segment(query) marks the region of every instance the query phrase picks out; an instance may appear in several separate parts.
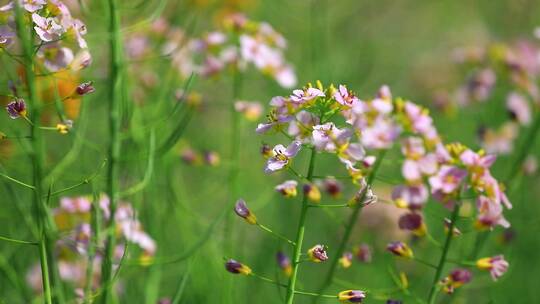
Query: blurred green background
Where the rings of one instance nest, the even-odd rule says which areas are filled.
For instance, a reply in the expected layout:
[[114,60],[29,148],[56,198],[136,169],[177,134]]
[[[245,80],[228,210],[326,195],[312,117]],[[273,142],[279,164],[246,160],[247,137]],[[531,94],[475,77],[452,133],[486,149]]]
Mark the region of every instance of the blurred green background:
[[[393,93],[431,108],[435,89],[453,89],[464,80],[451,61],[452,48],[495,41],[510,42],[523,37],[531,39],[534,28],[540,24],[540,1],[530,0],[502,1],[448,1],[274,0],[198,1],[169,2],[162,15],[174,24],[192,26],[194,34],[204,33],[215,25],[214,16],[226,10],[241,9],[252,19],[269,22],[288,39],[287,59],[294,64],[300,85],[320,79],[323,83],[346,84],[362,98],[373,96],[381,85],[388,84]],[[195,114],[177,148],[157,160],[152,180],[145,190],[127,199],[135,205],[145,229],[158,243],[157,257],[177,256],[204,241],[194,254],[180,262],[153,266],[122,265],[119,303],[156,303],[159,298],[173,297],[185,275],[187,279],[182,303],[224,303],[230,291],[235,303],[280,303],[285,290],[249,277],[233,276],[223,269],[224,258],[232,257],[247,264],[257,273],[286,280],[279,272],[275,260],[277,250],[290,250],[270,236],[234,216],[233,254],[226,253],[222,220],[211,230],[207,229],[231,202],[228,198],[227,174],[230,128],[228,108],[231,102],[231,78],[224,75],[218,79],[196,79],[194,89],[203,95],[204,106]],[[475,272],[473,282],[451,297],[440,296],[440,303],[540,303],[539,258],[540,208],[536,199],[540,193],[536,176],[514,180],[509,196],[515,207],[507,215],[516,237],[505,245],[497,241],[504,231],[495,228],[480,256],[504,254],[511,266],[507,274],[494,284],[486,273]],[[81,134],[63,137],[47,136],[49,170],[68,150],[76,136],[86,139],[73,163],[54,185],[59,188],[68,186],[91,174],[106,156],[108,137],[106,119],[108,94],[106,33],[102,1],[92,1],[82,18],[87,24],[89,45],[95,61],[82,75],[83,79],[94,80],[97,92],[83,100],[85,126]],[[390,288],[394,286],[387,269],[394,266],[408,274],[411,292],[426,298],[434,271],[418,263],[397,261],[384,250],[386,243],[396,237],[397,224],[395,207],[376,208],[355,227],[350,247],[365,242],[373,246],[373,262],[369,264],[354,263],[350,269],[338,269],[337,276],[352,286],[331,285],[326,293],[334,293],[351,288]],[[262,172],[264,160],[259,153],[261,143],[287,143],[283,137],[261,136],[254,132],[257,123],[242,121],[240,176],[241,194],[262,223],[292,238],[295,232],[300,208],[299,199],[284,199],[273,190],[276,184],[293,177],[284,172],[270,176]],[[175,80],[174,87],[160,87],[170,66],[167,60],[157,59],[148,65],[158,76],[158,87],[148,91],[140,110],[133,110],[123,130],[127,138],[123,146],[122,185],[129,185],[143,177],[147,161],[140,153],[148,149],[148,133],[135,125],[162,93],[172,97],[173,90],[183,84]],[[505,115],[492,115],[490,121],[479,121],[477,112],[502,110],[505,96],[495,94],[490,101],[449,115],[432,110],[436,125],[446,141],[460,141],[477,149],[476,128],[483,123],[496,124]],[[14,276],[25,286],[25,273],[38,259],[37,252],[7,243],[0,243],[0,298],[6,303],[27,303],[30,288],[13,288],[8,276]],[[0,234],[24,239],[31,234],[22,214],[31,212],[30,193],[1,179]],[[308,222],[305,245],[328,244],[330,258],[343,232],[339,222],[348,218],[349,210],[312,210]],[[240,99],[261,101],[265,106],[272,96],[290,94],[270,80],[251,70],[245,75]],[[1,165],[5,171],[24,180],[29,176],[23,142],[2,143]],[[138,28],[129,26],[151,16],[159,1],[145,1],[141,4],[122,3],[123,24],[128,35]],[[188,165],[180,160],[180,150],[184,146],[220,152],[222,160],[218,167]],[[328,265],[310,263],[301,266],[300,285],[303,290],[317,290]],[[440,223],[448,212],[437,203],[430,203],[426,211],[435,238],[442,241],[443,233]],[[344,171],[335,160],[323,156],[317,161],[316,174],[342,175]],[[453,245],[452,256],[466,255],[475,244],[474,233],[467,233]],[[397,154],[391,153],[383,165],[382,175],[391,180],[400,180]],[[421,257],[435,263],[440,252],[422,240],[411,243]],[[93,184],[78,188],[69,195],[87,194],[104,189],[105,178],[102,173]],[[503,179],[513,160],[511,155],[499,158],[494,168],[494,176]],[[392,185],[379,181],[374,190],[379,197],[389,199]],[[303,152],[295,163],[296,170],[305,171],[308,162]],[[1,130],[16,128],[5,115],[0,121]],[[413,304],[413,298],[398,294],[394,298]],[[167,128],[157,130],[158,142],[164,140]],[[296,303],[309,303],[311,298],[298,296]],[[364,303],[385,303],[369,296]],[[320,303],[332,303],[337,301],[324,299]],[[7,90],[4,78],[1,90]],[[540,152],[536,143],[533,154]]]

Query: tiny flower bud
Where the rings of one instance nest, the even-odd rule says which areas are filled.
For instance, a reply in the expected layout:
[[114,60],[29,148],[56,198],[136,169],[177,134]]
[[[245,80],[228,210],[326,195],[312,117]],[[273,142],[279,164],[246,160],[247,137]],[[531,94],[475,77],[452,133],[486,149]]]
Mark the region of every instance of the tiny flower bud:
[[421,215],[417,213],[408,213],[403,215],[399,218],[398,225],[400,229],[412,231],[416,236],[423,236],[426,234],[426,230],[427,230],[426,226]]
[[403,302],[399,300],[388,299],[386,302],[386,304],[403,304]]
[[261,147],[260,151],[263,156],[263,157],[268,158],[273,156],[273,151],[272,146],[271,148],[268,144],[264,144],[264,142]]
[[56,126],[57,131],[61,134],[65,134],[69,133],[73,126],[73,121],[69,120],[67,120],[63,123],[58,123]]
[[203,157],[204,161],[207,165],[214,166],[218,166],[220,162],[220,157],[218,153],[214,151],[206,151],[203,153]]
[[344,268],[348,268],[352,265],[352,261],[353,255],[351,252],[345,252],[339,260],[340,265]]
[[311,261],[318,263],[326,261],[328,258],[326,250],[326,246],[318,244],[308,250],[308,255]]
[[317,186],[313,184],[305,184],[303,188],[304,193],[310,201],[316,203],[320,202],[321,198],[321,194]]
[[189,165],[193,165],[199,163],[200,163],[200,158],[195,151],[191,148],[187,147],[188,148],[184,148],[181,152],[180,157],[185,163]]
[[492,278],[495,281],[500,277],[507,271],[509,264],[505,259],[503,255],[498,255],[498,256],[482,258],[476,261],[476,265],[479,269],[484,270],[489,270]]
[[398,241],[394,242],[392,242],[387,245],[387,250],[394,254],[394,255],[406,258],[411,258],[413,257],[413,253],[410,247],[406,244],[402,242]]
[[95,92],[95,89],[91,80],[90,82],[86,82],[79,85],[76,89],[76,93],[81,96],[93,93]]
[[237,215],[245,219],[248,223],[253,225],[257,223],[257,220],[255,215],[250,211],[245,202],[243,199],[240,199],[236,202],[234,210]]
[[289,198],[294,197],[297,195],[297,185],[298,183],[294,180],[288,180],[281,184],[276,186],[275,190],[280,193],[285,197]]
[[9,115],[12,119],[16,119],[20,117],[26,117],[27,113],[26,104],[24,100],[20,98],[18,98],[6,105],[6,109]]
[[[348,205],[351,207],[356,206],[362,199],[362,207],[364,207],[376,202],[378,199],[376,195],[374,195],[374,194],[371,187],[367,185],[362,185],[361,189],[355,194],[353,198],[348,201]],[[366,191],[365,195],[364,191]]]
[[[450,219],[446,218],[444,220],[444,230],[447,235],[449,232],[451,221]],[[456,227],[453,227],[453,235],[454,237],[459,236],[462,234],[460,230]]]
[[334,178],[332,177],[328,177],[330,178],[325,179],[323,183],[323,186],[325,190],[331,197],[335,198],[339,198],[341,195],[342,189],[343,187],[341,183]]
[[353,249],[354,254],[359,261],[362,262],[366,263],[370,263],[372,259],[372,252],[370,246],[366,244],[361,244]]
[[227,271],[231,273],[236,274],[250,275],[252,271],[249,267],[236,261],[237,260],[230,259],[225,263],[225,267]]
[[440,284],[442,285],[443,291],[449,294],[453,293],[456,289],[469,282],[472,278],[472,274],[469,270],[465,269],[455,269],[446,277],[441,280]]
[[352,303],[362,303],[363,299],[365,299],[366,295],[364,291],[358,290],[347,290],[340,292],[338,295],[338,300],[340,301]]
[[282,252],[278,252],[276,256],[277,262],[279,266],[285,274],[286,276],[290,276],[292,273],[292,266],[290,258]]

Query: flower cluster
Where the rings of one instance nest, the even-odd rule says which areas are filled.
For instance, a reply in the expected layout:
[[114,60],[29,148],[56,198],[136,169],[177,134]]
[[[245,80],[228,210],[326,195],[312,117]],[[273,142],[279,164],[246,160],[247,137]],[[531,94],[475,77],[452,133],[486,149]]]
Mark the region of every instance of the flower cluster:
[[[56,0],[35,0],[31,1],[22,1],[22,7],[28,16],[28,20],[31,21],[37,38],[39,47],[37,51],[37,57],[46,69],[50,72],[56,72],[68,68],[78,70],[89,65],[91,61],[91,57],[84,36],[87,32],[86,27],[82,21],[73,17],[68,7],[62,1]],[[7,5],[0,7],[0,16],[0,47],[5,48],[9,47],[14,43],[16,35],[16,31],[14,23],[14,3],[10,1]]]
[[469,107],[476,103],[493,103],[499,100],[505,100],[505,108],[499,110],[508,112],[508,120],[497,126],[489,125],[483,125],[485,121],[478,127],[479,138],[482,146],[488,153],[501,154],[511,154],[520,128],[530,127],[533,120],[533,113],[537,112],[540,101],[540,89],[537,84],[540,73],[540,47],[536,41],[528,40],[519,40],[508,44],[499,43],[458,49],[454,51],[454,61],[466,71],[466,81],[451,93],[439,91],[436,100],[436,105],[444,110],[448,110],[454,107]]
[[[219,28],[204,34],[199,37],[193,37],[182,29],[171,24],[163,18],[157,20],[144,32],[138,32],[128,38],[126,45],[126,52],[129,57],[135,60],[140,60],[150,53],[153,40],[161,43],[161,54],[171,57],[173,66],[185,79],[193,73],[206,77],[215,76],[231,68],[244,70],[250,65],[274,79],[280,85],[284,87],[293,87],[296,83],[296,76],[292,67],[285,59],[284,52],[287,46],[285,38],[266,22],[256,22],[248,19],[245,15],[237,13],[228,15],[223,19]],[[157,75],[153,75],[143,69],[141,73],[146,84],[155,84]]]
[[[57,228],[63,237],[57,241],[56,248],[59,258],[60,277],[64,280],[72,283],[77,287],[82,289],[85,285],[85,273],[87,264],[92,232],[90,221],[92,205],[99,209],[100,217],[106,221],[110,220],[109,198],[105,195],[101,195],[94,204],[91,196],[71,197],[65,197],[61,198],[59,207],[52,210],[52,215]],[[115,214],[115,220],[117,224],[116,236],[118,241],[114,254],[115,259],[120,260],[124,254],[126,241],[137,246],[141,251],[140,258],[142,262],[147,262],[154,256],[157,248],[154,240],[144,231],[140,221],[136,218],[134,210],[130,204],[122,201],[119,205]],[[97,248],[94,260],[95,265],[94,282],[99,282],[99,272],[102,259],[102,239],[97,244],[93,244]],[[38,266],[31,269],[28,275],[29,282],[38,291],[41,287],[41,277]]]

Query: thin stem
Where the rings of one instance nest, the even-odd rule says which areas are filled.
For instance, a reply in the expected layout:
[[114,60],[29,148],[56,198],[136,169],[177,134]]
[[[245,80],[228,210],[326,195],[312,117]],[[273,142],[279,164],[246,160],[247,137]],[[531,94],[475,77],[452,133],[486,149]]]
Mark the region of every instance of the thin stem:
[[315,208],[347,208],[350,206],[347,204],[308,204],[308,207]]
[[426,261],[420,259],[416,257],[413,257],[413,259],[414,261],[429,267],[436,269],[437,267],[437,266],[433,264]]
[[[348,242],[351,236],[353,228],[356,224],[359,217],[359,214],[362,208],[362,204],[359,203],[353,206],[353,211],[349,218],[349,220],[346,225],[344,235],[340,243],[336,252],[336,257],[341,257],[345,250]],[[383,159],[386,153],[386,150],[381,150],[373,167],[373,168],[366,181],[368,186],[372,184],[379,169]],[[329,270],[324,281],[319,290],[322,293],[328,285],[332,282],[334,274],[337,268],[338,262],[340,260],[336,259],[333,259]],[[359,201],[362,202],[367,192],[368,191],[364,191]]]
[[[91,207],[91,233],[90,240],[88,248],[88,254],[86,274],[86,278],[85,295],[90,295],[92,291],[93,278],[94,268],[94,262],[96,254],[98,242],[99,242],[100,217],[99,196],[95,194],[94,195]],[[90,304],[92,299],[86,298],[84,302]]]
[[[294,300],[296,282],[299,269],[301,253],[302,253],[302,246],[304,238],[305,228],[305,224],[307,216],[307,212],[309,208],[308,205],[307,195],[305,193],[302,200],[302,208],[300,216],[294,250],[293,261],[293,268],[291,276],[288,284],[287,289],[286,304],[292,304]],[[310,181],[312,180],[313,173],[316,155],[316,151],[314,147],[310,149],[311,151],[309,166],[307,176],[307,180]]]
[[[32,143],[31,156],[33,171],[33,183],[35,188],[33,192],[33,198],[34,208],[36,209],[37,221],[40,233],[39,252],[44,296],[46,304],[52,304],[52,299],[49,270],[47,256],[52,256],[52,253],[48,252],[47,245],[48,241],[47,230],[47,207],[42,199],[43,188],[42,190],[44,149],[41,135],[36,124],[31,124],[30,118],[28,118],[31,128]],[[23,65],[25,70],[25,75],[28,92],[28,97],[31,107],[31,118],[35,121],[40,121],[42,104],[37,93],[37,89],[35,81],[35,70],[32,41],[33,39],[33,28],[26,26],[24,12],[19,2],[15,0],[15,19],[18,33],[24,55]]]
[[294,246],[295,244],[296,243],[286,237],[280,234],[275,232],[269,228],[259,223],[257,223],[257,226],[263,230],[271,234],[276,237],[285,241]]
[[19,244],[36,245],[38,245],[38,242],[30,241],[21,240],[10,238],[11,237],[0,236],[0,240],[6,241]]
[[18,180],[7,175],[2,173],[0,173],[0,177],[1,176],[20,185],[24,186],[33,190],[35,190],[35,187],[33,186]]
[[102,275],[101,284],[104,289],[101,298],[101,303],[107,304],[111,301],[112,285],[113,258],[115,247],[115,231],[116,229],[115,216],[118,200],[118,184],[119,168],[118,164],[121,146],[120,131],[121,117],[120,108],[124,89],[122,53],[122,36],[120,30],[120,20],[119,11],[117,7],[117,0],[108,0],[109,28],[110,42],[109,40],[110,56],[110,75],[109,75],[111,86],[109,99],[109,132],[110,138],[108,176],[107,192],[110,202],[109,206],[110,210],[110,216],[107,225],[107,240],[105,246],[105,252],[102,267]]
[[99,176],[100,172],[103,168],[107,162],[106,158],[100,167],[99,167],[98,171],[93,174],[82,181],[78,183],[68,187],[50,193],[51,197],[71,190],[83,185],[88,184],[95,178]]
[[[232,99],[229,107],[231,123],[230,146],[230,151],[229,158],[231,162],[228,171],[228,185],[229,191],[228,204],[232,204],[237,198],[239,191],[238,175],[239,171],[240,156],[241,128],[240,113],[237,112],[235,108],[235,103],[240,96],[242,87],[242,76],[237,65],[233,69],[232,82]],[[226,253],[230,255],[234,255],[233,239],[235,234],[234,231],[234,222],[232,214],[226,214],[223,232],[224,232],[225,248]],[[225,282],[225,290],[227,290],[226,294],[225,303],[233,303],[233,293],[232,282],[229,277]]]
[[[280,283],[272,279],[259,275],[255,273],[251,273],[250,275],[260,280],[276,285],[280,287],[288,287],[288,285]],[[328,295],[311,292],[296,290],[293,292],[296,294],[312,296],[330,298],[337,298],[337,296],[335,295]]]
[[451,217],[448,232],[446,238],[441,256],[434,276],[433,283],[428,296],[428,303],[431,304],[435,302],[437,288],[439,280],[446,262],[446,258],[448,254],[453,236],[452,232],[455,226],[456,221],[458,217],[460,207],[459,202],[456,202]]

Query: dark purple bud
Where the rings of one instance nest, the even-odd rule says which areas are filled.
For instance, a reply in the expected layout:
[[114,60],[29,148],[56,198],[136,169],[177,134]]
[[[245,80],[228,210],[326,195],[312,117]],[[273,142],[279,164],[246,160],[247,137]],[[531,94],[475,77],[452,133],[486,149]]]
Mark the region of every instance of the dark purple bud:
[[371,262],[372,258],[372,254],[370,246],[366,244],[361,244],[361,245],[357,247],[354,249],[354,253],[357,259],[362,262],[367,263]]
[[413,231],[418,229],[422,227],[423,220],[421,215],[417,213],[408,213],[403,215],[399,218],[398,225],[400,229]]
[[257,220],[255,216],[249,209],[246,203],[243,199],[238,199],[235,205],[234,210],[237,215],[245,219],[248,223],[252,224],[256,224]]
[[364,291],[358,290],[347,290],[340,292],[338,295],[338,300],[343,302],[356,303],[362,303],[364,298],[366,297],[366,295]]
[[289,257],[282,252],[280,250],[276,255],[276,259],[278,264],[282,269],[286,269],[286,268],[291,266],[291,261]]
[[470,282],[470,281],[472,278],[472,274],[469,270],[460,268],[452,271],[450,275],[451,279],[453,282],[457,282],[463,284]]
[[235,274],[243,274],[248,275],[251,273],[251,269],[245,265],[233,259],[229,259],[225,264],[225,267],[228,272]]
[[402,304],[403,302],[399,300],[395,300],[389,299],[386,301],[386,304]]
[[91,82],[86,82],[79,85],[76,89],[76,93],[81,96],[93,93],[94,91],[95,93],[95,89],[93,85],[93,82],[89,81]]
[[10,102],[6,107],[6,109],[9,115],[12,119],[16,119],[20,117],[26,116],[27,111],[26,109],[26,105],[23,99],[19,98],[18,98]]

